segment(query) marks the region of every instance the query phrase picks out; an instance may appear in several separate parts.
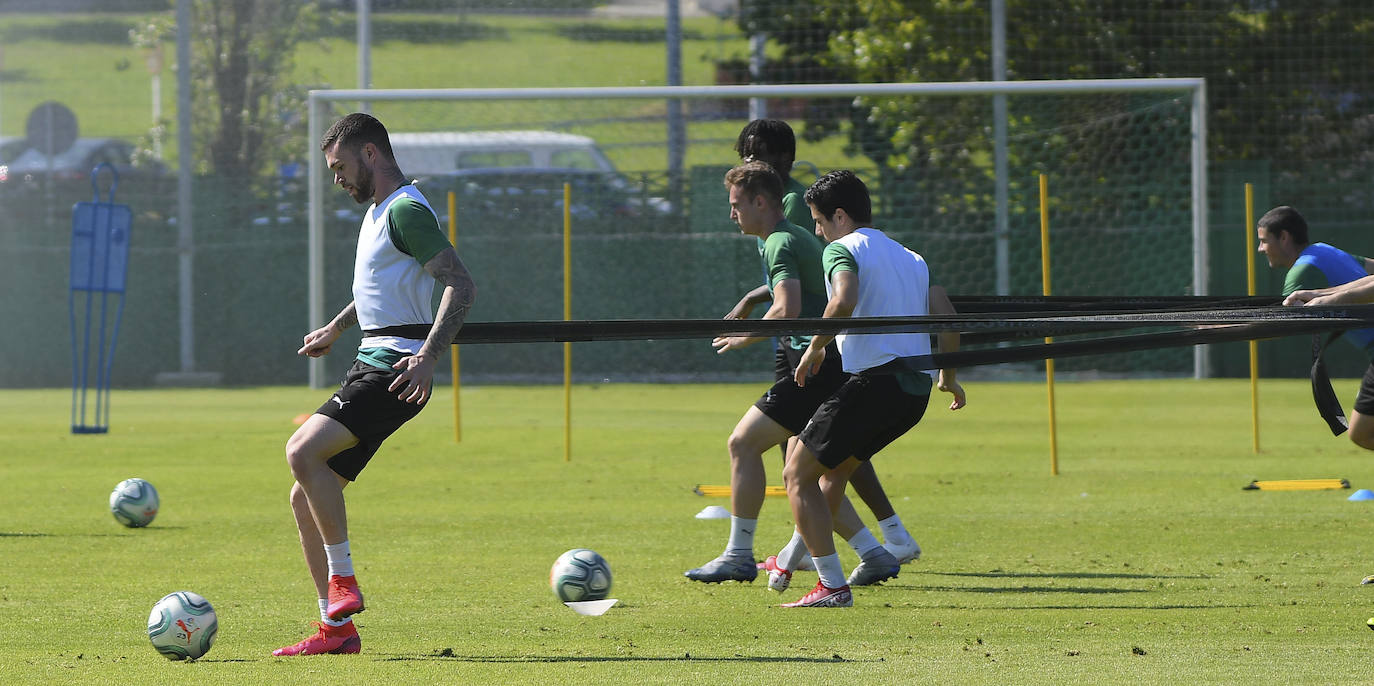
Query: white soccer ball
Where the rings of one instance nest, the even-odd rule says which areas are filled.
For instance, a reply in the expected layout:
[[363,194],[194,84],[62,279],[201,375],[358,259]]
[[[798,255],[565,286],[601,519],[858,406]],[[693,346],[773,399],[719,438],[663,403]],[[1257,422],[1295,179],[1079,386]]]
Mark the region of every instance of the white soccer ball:
[[119,482],[111,493],[109,501],[110,510],[115,519],[125,526],[135,528],[147,526],[156,516],[159,508],[159,497],[155,488],[147,481],[137,478],[132,478]]
[[588,549],[578,548],[563,553],[553,564],[550,574],[550,584],[555,595],[561,600],[567,602],[576,602],[606,599],[612,584],[612,575],[608,563],[600,554]]
[[170,660],[198,659],[210,650],[217,632],[217,617],[210,603],[198,594],[188,591],[178,591],[163,597],[153,606],[148,622],[148,634],[153,647]]

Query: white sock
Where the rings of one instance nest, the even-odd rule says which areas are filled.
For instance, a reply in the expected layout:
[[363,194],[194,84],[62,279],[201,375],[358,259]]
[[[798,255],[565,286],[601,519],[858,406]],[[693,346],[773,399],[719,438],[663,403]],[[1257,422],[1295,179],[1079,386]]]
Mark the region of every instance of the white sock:
[[329,576],[353,576],[354,572],[349,545],[349,541],[346,540],[340,543],[331,545],[324,545],[328,561]]
[[895,545],[900,544],[904,545],[913,542],[913,538],[904,526],[899,516],[895,514],[890,517],[879,521],[878,523],[883,534],[884,541]]
[[777,564],[782,568],[788,570],[796,570],[797,566],[804,557],[810,555],[799,531],[794,530],[793,536],[777,555]]
[[757,519],[748,519],[731,516],[731,531],[725,552],[726,556],[742,556],[753,557],[754,533],[756,529]]
[[859,555],[863,559],[867,559],[878,550],[885,550],[870,530],[865,527],[847,541]]
[[828,588],[841,588],[848,584],[837,552],[823,557],[812,557],[819,575],[821,583]]
[[347,617],[341,620],[332,620],[327,615],[328,598],[318,598],[321,622],[329,626],[342,626],[352,621],[352,617]]

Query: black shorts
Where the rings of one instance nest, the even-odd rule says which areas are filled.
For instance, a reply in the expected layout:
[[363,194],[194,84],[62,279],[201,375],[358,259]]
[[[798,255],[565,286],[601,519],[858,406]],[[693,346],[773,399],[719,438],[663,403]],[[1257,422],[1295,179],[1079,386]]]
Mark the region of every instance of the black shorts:
[[929,402],[930,395],[912,395],[901,388],[895,376],[860,373],[849,377],[835,394],[821,404],[798,437],[817,457],[822,464],[833,469],[852,456],[865,462],[883,448],[907,432],[921,420]]
[[780,347],[778,356],[790,367],[784,377],[777,380],[769,390],[755,402],[754,407],[795,436],[802,430],[820,405],[841,387],[848,376],[843,370],[843,364],[837,348],[833,343],[826,348],[826,357],[819,371],[807,379],[805,387],[795,384],[794,373],[802,352]]
[[1367,416],[1374,416],[1374,364],[1371,364],[1367,369],[1362,379],[1357,397],[1353,407],[1355,411]]
[[355,360],[339,390],[315,412],[337,420],[359,439],[359,443],[331,457],[327,463],[339,475],[351,481],[355,480],[386,438],[421,411],[423,404],[408,403],[398,399],[398,393],[387,389],[400,372],[383,369]]

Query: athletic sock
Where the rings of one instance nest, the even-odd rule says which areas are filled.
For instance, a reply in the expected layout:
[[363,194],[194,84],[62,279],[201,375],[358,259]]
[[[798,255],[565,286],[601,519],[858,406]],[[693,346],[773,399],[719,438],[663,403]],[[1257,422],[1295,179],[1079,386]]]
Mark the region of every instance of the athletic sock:
[[738,557],[746,557],[753,558],[754,533],[756,529],[757,519],[748,519],[731,516],[731,530],[725,552],[725,556]]
[[329,618],[327,614],[327,609],[329,602],[327,598],[318,598],[321,622],[329,626],[334,627],[342,626],[352,621],[352,617],[347,617],[341,620],[334,620]]
[[876,552],[881,550],[885,550],[870,530],[865,527],[847,541],[859,555],[863,559],[867,559]]
[[324,545],[328,561],[329,576],[354,576],[354,571],[350,551],[349,542],[346,540],[340,543],[332,545],[328,544]]
[[793,536],[777,555],[777,564],[784,569],[789,570],[795,570],[798,564],[803,558],[809,554],[801,535],[799,531],[794,530]]
[[899,516],[895,514],[878,522],[885,542],[890,544],[899,545],[907,545],[913,542],[913,538],[904,526]]
[[816,567],[822,584],[828,588],[834,589],[843,587],[848,584],[837,552],[823,557],[812,557],[813,561]]

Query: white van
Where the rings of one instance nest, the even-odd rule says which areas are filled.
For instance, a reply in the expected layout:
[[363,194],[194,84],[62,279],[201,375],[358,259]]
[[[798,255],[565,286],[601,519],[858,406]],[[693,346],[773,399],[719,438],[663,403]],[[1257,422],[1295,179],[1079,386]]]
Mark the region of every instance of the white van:
[[590,137],[551,131],[484,131],[480,132],[447,132],[391,133],[390,140],[397,163],[403,173],[413,178],[467,169],[507,167],[581,169],[593,171],[614,172],[615,168]]

